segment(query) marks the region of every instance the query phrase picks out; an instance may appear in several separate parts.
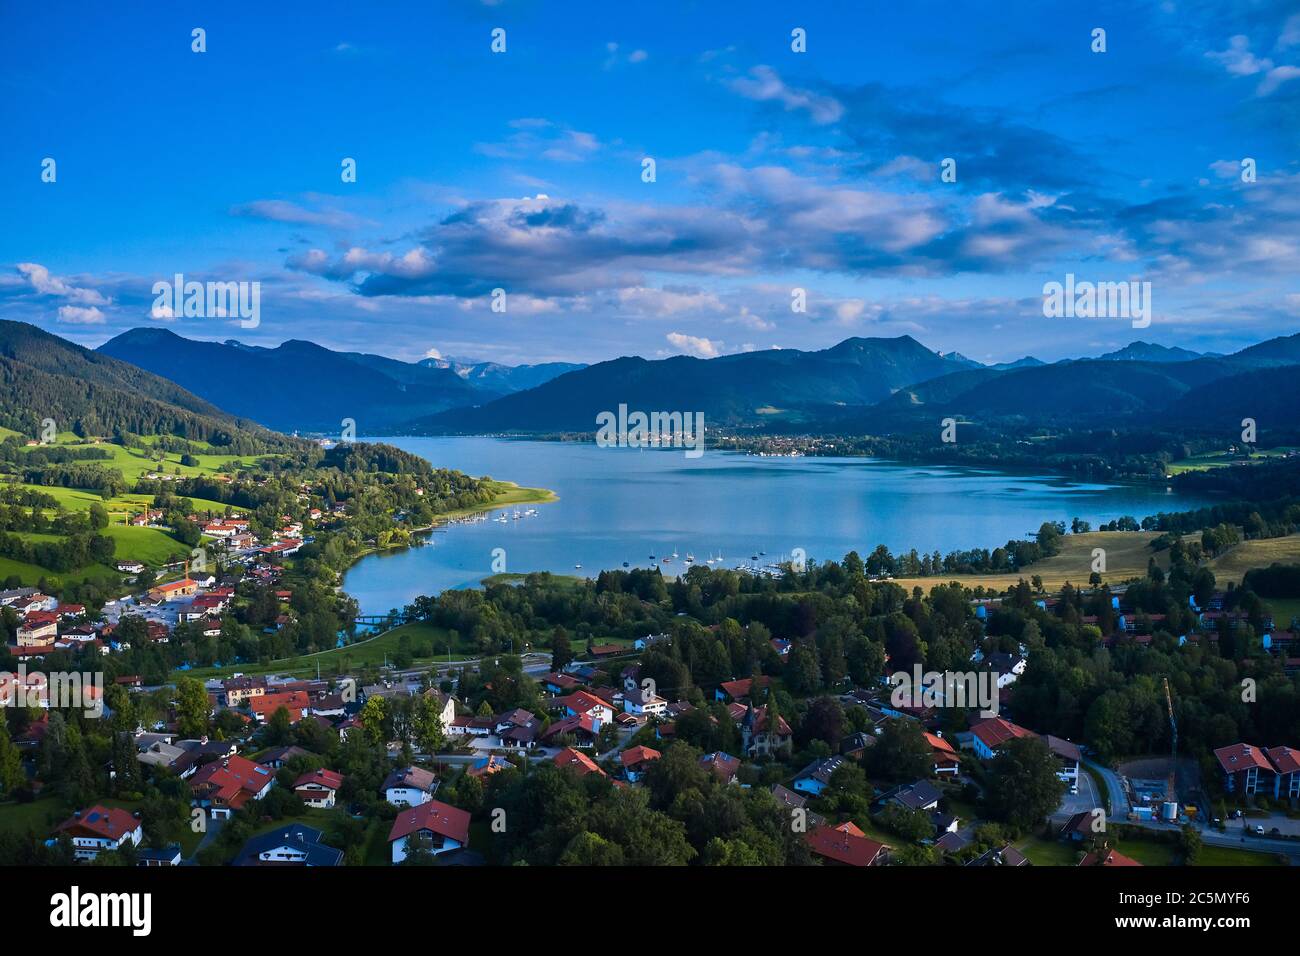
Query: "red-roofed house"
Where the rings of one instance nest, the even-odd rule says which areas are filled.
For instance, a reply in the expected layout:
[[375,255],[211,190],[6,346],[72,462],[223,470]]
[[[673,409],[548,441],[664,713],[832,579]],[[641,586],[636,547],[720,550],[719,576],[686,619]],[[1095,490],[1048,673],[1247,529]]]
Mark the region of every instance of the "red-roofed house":
[[185,578],[178,581],[161,584],[150,589],[147,595],[152,599],[158,601],[170,601],[180,597],[194,595],[198,589],[198,583],[191,579]]
[[553,694],[566,694],[581,686],[581,682],[569,675],[557,672],[552,672],[543,676],[541,680],[546,689]]
[[1215,755],[1224,773],[1224,784],[1226,792],[1252,796],[1257,793],[1271,793],[1275,788],[1275,769],[1266,757],[1263,749],[1249,744],[1239,743],[1215,749]]
[[303,712],[310,708],[312,703],[310,698],[303,690],[279,693],[269,693],[249,698],[247,703],[255,718],[261,723],[268,721],[278,708],[284,707],[288,710],[291,723],[296,723],[302,718]]
[[1143,866],[1139,862],[1122,854],[1115,850],[1103,847],[1101,850],[1087,853],[1078,866],[1126,867]]
[[766,756],[782,751],[789,753],[792,749],[792,730],[784,718],[777,713],[775,727],[769,727],[768,708],[766,704],[757,708],[751,706],[734,703],[729,706],[729,711],[740,727],[742,735],[742,741],[746,754],[751,757]]
[[[752,677],[724,682],[722,683],[715,693],[716,699],[724,701],[728,699],[738,701],[748,697],[751,692]],[[772,678],[761,675],[758,679],[759,689],[769,687]]]
[[863,832],[850,821],[835,827],[827,825],[818,826],[807,833],[806,839],[811,851],[831,864],[865,867],[882,864],[886,846],[865,836]]
[[958,753],[947,740],[929,732],[923,732],[923,736],[931,748],[934,761],[934,770],[936,774],[945,774],[956,776],[960,770],[960,759]]
[[1286,746],[1265,749],[1265,753],[1275,769],[1275,777],[1274,794],[1275,798],[1294,800],[1300,799],[1300,752]]
[[27,613],[16,629],[16,642],[18,647],[49,647],[56,641],[59,616],[56,612],[40,610]]
[[337,791],[341,788],[344,778],[340,773],[324,769],[320,769],[301,775],[294,783],[294,793],[308,806],[324,809],[335,807]]
[[571,737],[574,743],[584,746],[593,746],[597,740],[598,721],[587,714],[580,714],[567,717],[552,724],[543,732],[540,739],[547,745],[554,745],[558,738]]
[[625,776],[629,782],[636,782],[644,773],[649,763],[659,759],[662,755],[659,751],[643,746],[638,745],[621,752],[620,757]]
[[421,849],[438,854],[465,847],[468,843],[470,818],[469,813],[436,800],[431,800],[416,807],[401,811],[395,819],[388,838],[391,848],[391,857],[394,864],[401,863],[412,850]]
[[601,776],[606,776],[605,772],[586,754],[571,747],[562,751],[553,758],[555,765],[562,768],[575,770],[581,776],[586,776],[591,773],[595,773]]
[[1033,732],[1000,717],[994,717],[980,720],[969,729],[972,737],[971,743],[976,755],[982,759],[991,759],[998,748],[1011,739],[1019,737],[1037,737]]
[[274,784],[274,774],[271,769],[238,755],[233,755],[205,765],[198,770],[191,779],[194,806],[207,807],[213,817],[227,817],[251,800],[264,798]]
[[552,707],[562,707],[566,715],[570,716],[579,715],[588,715],[598,722],[596,728],[597,732],[600,725],[612,721],[614,716],[614,710],[612,705],[587,691],[578,691],[566,697],[556,698],[552,701]]
[[142,838],[142,822],[126,810],[95,805],[84,811],[75,814],[56,828],[55,834],[68,834],[74,848],[74,858],[81,860],[93,860],[104,850],[117,850],[128,842],[138,846]]

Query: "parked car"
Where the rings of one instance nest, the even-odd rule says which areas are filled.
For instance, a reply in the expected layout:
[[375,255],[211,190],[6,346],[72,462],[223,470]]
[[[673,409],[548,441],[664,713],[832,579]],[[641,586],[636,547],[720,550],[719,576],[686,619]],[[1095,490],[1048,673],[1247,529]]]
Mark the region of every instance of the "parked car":
[[1255,834],[1258,835],[1263,836],[1265,832],[1263,825],[1255,825],[1254,830]]

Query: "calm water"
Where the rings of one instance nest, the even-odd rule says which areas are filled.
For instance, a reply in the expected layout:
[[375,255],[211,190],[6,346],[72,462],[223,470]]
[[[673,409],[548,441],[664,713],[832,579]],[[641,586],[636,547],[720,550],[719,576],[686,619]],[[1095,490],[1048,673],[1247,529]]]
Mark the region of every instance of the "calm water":
[[[991,471],[901,465],[857,458],[761,458],[710,451],[691,461],[681,451],[598,448],[593,444],[458,438],[382,438],[439,466],[553,490],[561,500],[535,506],[535,517],[454,525],[429,537],[427,546],[368,556],[347,573],[344,586],[359,602],[364,614],[402,607],[417,595],[474,585],[492,572],[493,550],[505,549],[506,571],[596,574],[600,569],[657,564],[668,574],[682,573],[688,552],[700,563],[720,554],[726,567],[746,562],[763,551],[758,563],[773,562],[801,547],[809,559],[837,560],[853,548],[864,556],[881,542],[896,552],[993,547],[1036,530],[1043,521],[1082,518],[1096,525],[1126,514],[1137,516],[1198,506],[1202,501],[1165,491],[1163,486],[1108,486],[1040,476],[1014,476]],[[676,550],[680,558],[667,566],[660,561]]]

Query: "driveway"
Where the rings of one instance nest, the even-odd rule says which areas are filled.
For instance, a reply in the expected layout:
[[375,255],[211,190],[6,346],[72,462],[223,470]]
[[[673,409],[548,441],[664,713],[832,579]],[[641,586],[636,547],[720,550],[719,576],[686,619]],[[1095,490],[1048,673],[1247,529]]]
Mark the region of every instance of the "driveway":
[[203,837],[197,846],[193,855],[183,861],[182,865],[197,865],[196,860],[198,853],[214,841],[225,823],[224,818],[213,818],[210,814],[206,814],[206,830]]
[[[1053,816],[1053,819],[1062,822],[1078,813],[1090,811],[1102,807],[1101,797],[1091,775],[1086,772],[1080,772],[1079,777],[1077,794],[1066,793],[1063,797],[1061,805]],[[1109,819],[1111,814],[1110,808],[1105,808]]]

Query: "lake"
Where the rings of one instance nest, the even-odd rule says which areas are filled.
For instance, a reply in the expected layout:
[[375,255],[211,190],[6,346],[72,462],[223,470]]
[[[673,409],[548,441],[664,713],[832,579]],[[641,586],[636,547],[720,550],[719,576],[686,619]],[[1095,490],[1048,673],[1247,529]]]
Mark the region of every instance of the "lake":
[[[1127,514],[1134,517],[1201,506],[1202,500],[1166,491],[1163,485],[1096,485],[1050,476],[1014,475],[978,469],[904,465],[863,458],[764,458],[715,451],[687,460],[682,451],[598,447],[593,443],[539,442],[478,437],[368,438],[393,444],[443,467],[554,491],[559,501],[494,511],[486,521],[452,525],[427,537],[428,545],[368,555],[347,572],[343,585],[368,615],[406,606],[415,596],[475,585],[493,572],[494,549],[502,549],[506,572],[546,571],[594,576],[602,569],[655,565],[671,576],[684,572],[688,553],[700,563],[714,557],[713,567],[764,564],[787,558],[798,547],[812,560],[838,560],[855,548],[864,557],[881,542],[897,552],[993,547],[1034,532],[1044,520],[1086,519],[1094,526]],[[676,550],[678,559],[662,564]],[[513,518],[531,508],[535,514]]]

